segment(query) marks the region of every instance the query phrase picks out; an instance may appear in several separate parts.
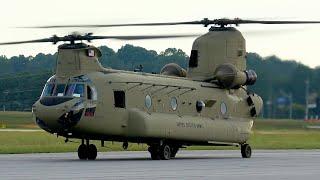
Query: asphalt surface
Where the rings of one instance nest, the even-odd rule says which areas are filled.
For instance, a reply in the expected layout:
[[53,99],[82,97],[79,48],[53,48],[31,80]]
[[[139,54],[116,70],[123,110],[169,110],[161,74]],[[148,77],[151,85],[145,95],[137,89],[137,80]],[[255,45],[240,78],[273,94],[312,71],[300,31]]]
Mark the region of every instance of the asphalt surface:
[[276,180],[280,179],[301,180],[320,179],[320,150],[255,150],[252,158],[248,159],[241,158],[239,151],[232,151],[183,151],[179,152],[176,159],[165,161],[151,160],[148,152],[113,152],[99,153],[96,161],[79,161],[76,153],[27,154],[11,155],[0,155],[0,179],[78,179],[178,179],[214,179],[255,180]]

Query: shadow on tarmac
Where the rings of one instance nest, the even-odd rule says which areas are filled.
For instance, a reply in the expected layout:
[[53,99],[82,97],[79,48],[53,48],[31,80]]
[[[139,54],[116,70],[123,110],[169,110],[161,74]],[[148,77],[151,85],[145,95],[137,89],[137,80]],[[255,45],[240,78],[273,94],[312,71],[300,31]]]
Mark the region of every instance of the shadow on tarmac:
[[[60,159],[49,158],[39,159],[39,161],[46,162],[79,162],[83,163],[100,162],[127,162],[142,161],[159,162],[163,162],[167,160],[153,160],[149,157],[123,157],[119,158],[115,157],[108,158],[104,157],[100,158],[98,156],[96,160],[81,160],[74,158],[76,159],[64,159],[58,158]],[[218,157],[206,156],[196,157],[192,156],[194,157],[178,157],[168,160],[170,161],[174,161],[193,160],[208,160],[213,159],[217,160],[222,159],[226,160],[227,159],[243,159],[240,157]]]

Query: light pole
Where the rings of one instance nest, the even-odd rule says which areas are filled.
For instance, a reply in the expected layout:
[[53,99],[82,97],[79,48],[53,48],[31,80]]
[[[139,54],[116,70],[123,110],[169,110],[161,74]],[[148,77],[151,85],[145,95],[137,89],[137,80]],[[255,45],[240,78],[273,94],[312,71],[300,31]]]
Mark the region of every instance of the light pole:
[[293,102],[292,97],[292,93],[289,93],[289,97],[288,95],[289,99],[289,104],[290,102],[289,109],[289,119],[292,119],[292,109],[293,107],[292,106]]
[[287,98],[288,98],[289,104],[289,115],[288,113],[289,119],[292,119],[293,107],[293,101],[292,92],[287,93],[283,91],[280,90],[281,95]]
[[4,98],[3,111],[4,113],[6,110],[6,105],[5,107],[6,103],[7,97],[9,93],[9,90],[5,90],[4,92],[3,90]]
[[[9,90],[5,90],[4,92],[3,90],[4,98],[3,110],[5,113],[6,109],[5,105],[6,103],[8,93],[9,95]],[[0,128],[6,128],[5,124],[4,123],[4,119],[2,119],[1,126]]]
[[308,79],[305,81],[306,85],[305,92],[306,90],[305,95],[305,103],[306,101],[305,110],[305,120],[308,120],[309,110],[309,106],[308,108],[309,103],[308,99],[309,95],[309,80]]

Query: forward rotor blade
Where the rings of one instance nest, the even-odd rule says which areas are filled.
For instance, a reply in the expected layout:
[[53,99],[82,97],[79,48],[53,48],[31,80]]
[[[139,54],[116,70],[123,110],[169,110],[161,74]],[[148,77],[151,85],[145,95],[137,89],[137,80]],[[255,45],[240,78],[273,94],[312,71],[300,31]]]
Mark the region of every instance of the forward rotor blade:
[[23,41],[8,42],[4,42],[0,43],[0,45],[8,45],[21,44],[30,43],[34,43],[49,42],[53,42],[52,39],[48,38],[46,38],[44,39],[33,40]]
[[45,26],[41,26],[23,27],[18,27],[21,28],[91,28],[108,27],[116,27],[133,26],[163,26],[178,25],[182,25],[197,24],[201,24],[200,21],[190,21],[188,22],[178,22],[160,23],[142,23],[124,24],[105,24],[87,25],[61,25]]

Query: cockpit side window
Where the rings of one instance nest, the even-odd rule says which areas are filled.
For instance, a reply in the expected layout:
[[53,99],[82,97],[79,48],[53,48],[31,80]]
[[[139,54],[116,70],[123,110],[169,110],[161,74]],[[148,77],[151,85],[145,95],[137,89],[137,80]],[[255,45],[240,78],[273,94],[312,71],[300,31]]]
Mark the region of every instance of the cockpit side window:
[[46,84],[42,93],[41,97],[50,96],[53,94],[54,86],[56,85],[49,83],[47,84]]
[[56,88],[54,92],[53,96],[63,96],[64,95],[65,87],[67,85],[63,84],[57,84]]
[[92,92],[90,87],[88,85],[87,87],[87,99],[92,100]]
[[90,86],[88,84],[87,89],[87,99],[90,100],[97,100],[97,92],[95,88],[96,87]]

